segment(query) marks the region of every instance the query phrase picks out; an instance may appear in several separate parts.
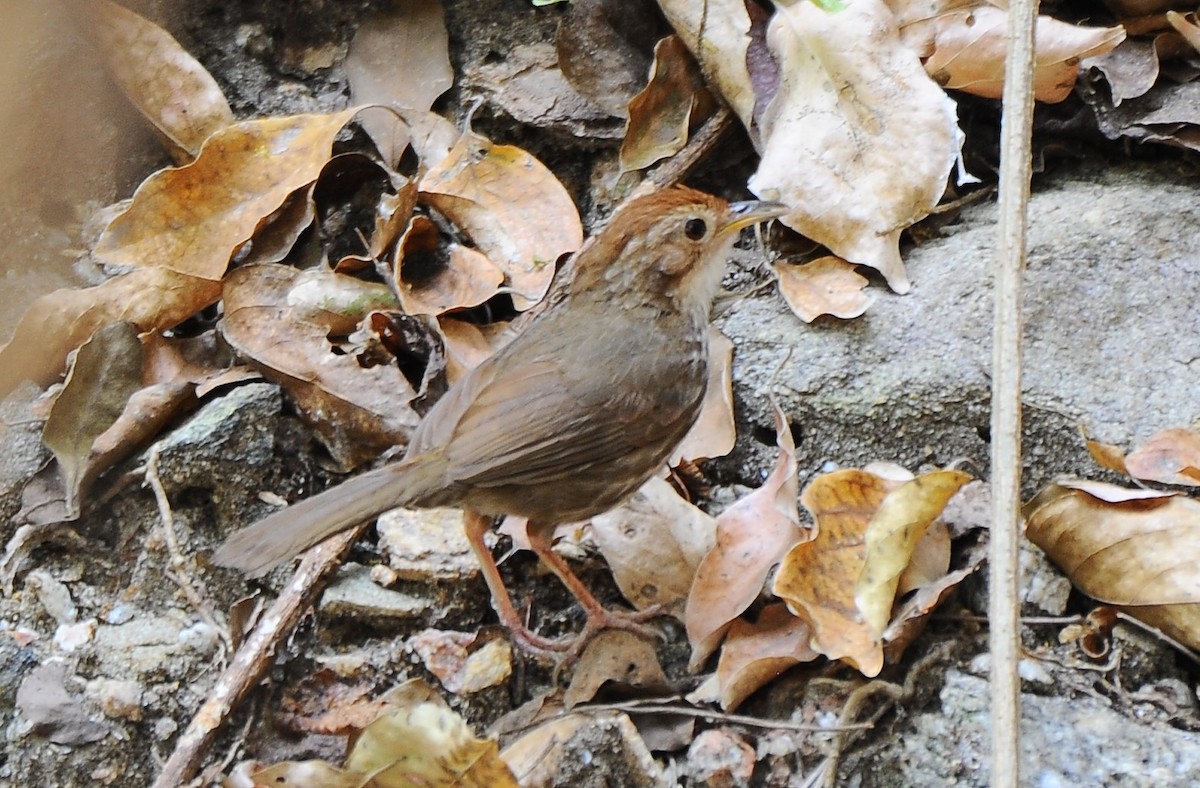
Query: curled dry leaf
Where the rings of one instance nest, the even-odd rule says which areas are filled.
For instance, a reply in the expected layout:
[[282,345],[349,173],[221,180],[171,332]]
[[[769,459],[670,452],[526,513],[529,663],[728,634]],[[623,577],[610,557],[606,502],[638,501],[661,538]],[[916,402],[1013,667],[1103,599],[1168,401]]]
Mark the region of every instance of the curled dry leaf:
[[715,88],[737,115],[747,129],[754,129],[755,92],[747,65],[747,52],[750,41],[751,20],[743,0],[708,0],[699,4],[693,0],[659,0],[659,5],[671,26],[695,57],[709,84]]
[[446,372],[448,384],[451,385],[484,360],[509,342],[516,334],[509,323],[497,323],[482,326],[444,316],[439,319],[439,326],[442,333],[447,365]]
[[[403,445],[419,418],[408,405],[417,394],[396,365],[378,365],[363,369],[353,355],[334,354],[329,338],[334,326],[345,325],[347,315],[338,310],[352,306],[361,314],[381,298],[391,299],[385,288],[329,272],[320,275],[326,282],[313,285],[311,276],[284,266],[260,265],[239,268],[226,279],[224,296],[225,312],[220,332],[239,353],[251,361],[267,379],[280,383],[295,400],[298,410],[313,426],[335,459],[345,467],[353,467],[376,457],[381,452],[396,445]],[[323,300],[314,305],[302,296],[305,286],[321,297],[344,287],[353,296],[339,306]]]
[[[449,60],[447,32],[441,3],[422,0],[396,0],[389,8],[364,20],[351,41],[345,64],[352,100],[356,105],[377,104],[421,111],[428,110],[435,100],[453,84],[453,70]],[[362,115],[359,121],[389,166],[395,165],[410,142],[408,125],[389,112],[373,111]]]
[[519,788],[511,771],[499,755],[496,741],[476,737],[461,717],[443,703],[426,702],[411,708],[399,709],[382,715],[362,732],[347,760],[347,768],[371,777],[372,783],[380,788],[399,788],[418,785],[443,786],[460,786],[464,788]]
[[1200,564],[1200,500],[1146,490],[1132,490],[1095,482],[1061,482],[1043,489],[1025,508],[1026,535],[1058,565],[1079,590],[1097,600],[1114,605],[1194,648],[1200,647],[1200,584],[1197,580],[1197,568]]
[[93,252],[98,259],[113,265],[160,266],[199,278],[220,280],[233,253],[252,236],[262,220],[281,206],[292,192],[313,182],[330,156],[333,138],[358,109],[323,115],[303,115],[247,121],[228,126],[210,137],[194,162],[182,167],[164,169],[150,176],[138,188],[128,209],[116,217],[103,232]]
[[672,454],[675,460],[695,462],[727,455],[734,447],[736,440],[736,426],[733,408],[732,377],[732,357],[734,347],[732,341],[713,326],[709,326],[709,339],[708,377],[705,395],[697,421]]
[[413,216],[397,247],[397,279],[402,309],[409,314],[439,315],[453,310],[472,307],[483,303],[497,293],[505,278],[504,272],[479,251],[451,242],[445,250],[441,247],[439,230],[434,222],[424,215]]
[[748,608],[761,592],[768,573],[789,548],[802,538],[796,499],[798,486],[794,443],[786,418],[777,405],[774,409],[779,457],[775,468],[762,486],[725,510],[717,519],[716,544],[702,560],[689,593],[685,614],[685,622],[692,653],[690,668],[695,672],[717,647],[733,620]]
[[1166,484],[1196,486],[1200,485],[1200,433],[1193,429],[1175,428],[1159,432],[1125,457],[1125,468],[1133,478]]
[[221,282],[190,277],[165,268],[142,268],[113,278],[96,287],[58,290],[37,298],[21,318],[12,339],[0,349],[0,396],[6,394],[25,378],[45,387],[62,374],[68,353],[89,337],[97,328],[120,319],[132,323],[142,332],[159,331],[172,328],[205,307],[217,301],[221,294]]
[[468,234],[478,249],[503,270],[516,307],[522,311],[540,300],[549,288],[559,255],[578,249],[584,237],[578,213],[566,189],[540,161],[515,146],[496,145],[478,134],[465,133],[445,159],[426,174],[420,184],[420,197]]
[[1173,10],[1168,10],[1165,15],[1167,21],[1175,31],[1179,33],[1195,50],[1200,51],[1200,29],[1195,12],[1183,14]]
[[679,151],[687,143],[689,131],[697,120],[711,114],[714,104],[705,86],[698,66],[678,36],[674,34],[659,41],[654,48],[654,60],[649,82],[629,103],[627,123],[619,157],[622,171],[640,170]]
[[189,161],[196,156],[207,138],[234,121],[232,112],[225,97],[214,79],[169,33],[150,21],[109,0],[84,0],[72,3],[80,11],[81,30],[93,39],[109,73],[134,105],[167,140],[177,162]]
[[79,348],[62,389],[55,401],[43,428],[43,441],[58,461],[66,493],[66,507],[69,520],[78,517],[80,510],[80,495],[94,476],[88,473],[88,462],[95,440],[115,423],[124,411],[130,398],[139,387],[142,374],[143,354],[136,327],[127,322],[119,321],[100,328]]
[[795,665],[817,659],[820,655],[809,646],[811,630],[807,623],[791,614],[785,604],[772,604],[764,608],[754,623],[741,619],[735,620],[730,628],[723,646],[716,673],[720,685],[719,696],[721,707],[727,711],[734,709],[755,691]]
[[1090,455],[1099,467],[1126,475],[1129,475],[1125,465],[1125,452],[1121,447],[1101,442],[1087,437],[1085,432],[1084,437],[1086,447]]
[[250,240],[250,251],[241,262],[245,264],[275,263],[284,260],[292,251],[301,234],[311,225],[316,217],[316,208],[313,198],[313,183],[297,190],[287,197],[282,205],[260,221]]
[[[767,43],[780,68],[780,87],[761,114],[762,158],[748,188],[761,198],[784,201],[792,211],[780,220],[848,261],[879,269],[893,290],[902,294],[911,288],[898,248],[901,230],[926,216],[941,197],[961,143],[956,121],[956,106],[926,74],[915,54],[901,43],[894,18],[882,0],[857,0],[833,15],[806,1],[778,7],[767,29]],[[831,90],[829,85],[848,85],[853,89]]]
[[1153,42],[1128,38],[1110,52],[1093,59],[1088,65],[1090,69],[1102,74],[1109,87],[1109,98],[1113,107],[1119,106],[1123,101],[1144,95],[1156,84],[1160,73],[1160,57],[1157,51],[1159,41],[1164,37],[1160,34]]
[[861,316],[875,299],[865,291],[868,280],[856,272],[854,265],[835,256],[826,256],[802,265],[796,265],[784,262],[773,263],[772,268],[778,279],[780,291],[791,310],[806,323],[810,323],[820,315],[829,314],[839,318],[848,319]]
[[615,684],[627,693],[632,690],[648,694],[661,694],[669,692],[670,684],[658,660],[654,644],[630,632],[617,630],[608,630],[601,633],[589,642],[575,667],[570,684],[563,696],[564,707],[568,710],[595,698],[607,684]]
[[924,474],[890,492],[872,516],[864,534],[866,552],[854,593],[855,605],[865,618],[867,625],[881,636],[889,621],[901,576],[908,569],[919,544],[932,523],[940,514],[949,500],[972,477],[960,471],[943,470]]
[[855,591],[867,553],[865,534],[867,524],[887,495],[885,481],[859,469],[848,469],[819,476],[805,488],[801,500],[816,519],[816,535],[812,540],[795,545],[783,559],[774,582],[773,593],[787,602],[792,612],[809,623],[813,631],[812,647],[831,659],[844,659],[869,676],[878,675],[883,660],[880,633],[871,630],[855,603]]
[[[1003,91],[1004,63],[1007,40],[1008,13],[1006,9],[985,3],[964,6],[955,0],[947,0],[931,11],[928,5],[893,0],[890,4],[900,18],[901,30],[905,43],[921,56],[926,70],[940,85],[988,98],[1000,99]],[[1072,92],[1078,73],[1080,60],[1103,55],[1114,49],[1125,37],[1124,27],[1099,28],[1072,25],[1047,16],[1039,16],[1036,25],[1036,49],[1033,79],[1034,99],[1050,103],[1062,101]]]
[[664,612],[682,619],[685,603],[699,564],[715,543],[716,520],[678,495],[668,481],[652,477],[625,503],[613,510],[593,518],[591,522],[592,534],[623,595],[639,610],[662,604]]

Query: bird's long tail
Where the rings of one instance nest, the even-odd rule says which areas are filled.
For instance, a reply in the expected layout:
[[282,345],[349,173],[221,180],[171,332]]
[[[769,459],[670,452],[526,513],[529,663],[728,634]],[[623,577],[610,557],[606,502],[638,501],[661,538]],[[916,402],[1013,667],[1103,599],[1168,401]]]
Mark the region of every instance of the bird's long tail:
[[337,533],[369,520],[390,509],[416,504],[445,485],[445,462],[439,455],[426,453],[361,474],[317,495],[288,506],[229,537],[214,553],[213,560],[216,564],[241,570],[251,577],[258,577],[306,549]]

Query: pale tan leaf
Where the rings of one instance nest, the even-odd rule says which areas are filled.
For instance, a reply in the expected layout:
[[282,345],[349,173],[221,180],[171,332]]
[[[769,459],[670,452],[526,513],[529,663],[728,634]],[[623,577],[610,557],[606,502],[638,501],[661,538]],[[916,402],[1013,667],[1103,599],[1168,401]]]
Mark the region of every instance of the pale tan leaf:
[[866,552],[854,593],[855,606],[863,615],[874,636],[881,637],[890,619],[900,577],[908,567],[915,549],[933,520],[938,517],[948,501],[972,477],[960,471],[943,470],[924,474],[888,494],[871,518],[864,534]]
[[[331,328],[349,317],[341,310],[352,308],[360,313],[371,306],[362,296],[366,284],[334,273],[304,273],[278,264],[240,267],[226,278],[224,301],[226,312],[221,324],[222,336],[269,379],[282,385],[289,392],[302,416],[310,422],[335,459],[345,467],[354,467],[378,456],[385,449],[404,444],[419,419],[409,404],[417,394],[395,364],[382,364],[364,368],[354,355],[335,353],[329,339]],[[329,300],[336,283],[344,283],[347,294],[360,293],[346,303]],[[325,283],[314,282],[313,277],[319,276]]]
[[[1196,569],[1200,562],[1200,501],[1175,495],[1152,497],[1124,495],[1121,488],[1093,482],[1085,486],[1058,484],[1044,489],[1025,507],[1027,536],[1057,564],[1080,591],[1102,602],[1119,606],[1131,615],[1163,629],[1167,634],[1194,647],[1200,647],[1200,587]],[[1092,492],[1104,493],[1103,499]]]
[[820,655],[809,647],[811,629],[803,620],[792,615],[784,604],[773,604],[764,608],[754,624],[738,618],[730,628],[719,659],[716,676],[720,683],[720,705],[727,711],[734,709],[754,692],[795,665],[817,659]]
[[708,81],[720,94],[737,115],[747,129],[754,128],[755,93],[747,66],[747,51],[749,43],[750,19],[743,0],[708,0],[700,4],[692,0],[659,0],[659,6],[676,33],[694,55]]
[[563,706],[569,710],[580,704],[593,700],[606,685],[614,684],[627,692],[633,690],[647,694],[668,692],[670,685],[658,660],[654,644],[630,632],[618,630],[608,630],[601,633],[591,640],[575,665],[570,684],[563,694]]
[[[350,45],[345,64],[352,100],[357,105],[378,104],[422,111],[426,110],[453,84],[453,70],[449,61],[448,40],[442,3],[425,0],[395,0],[388,9],[367,18],[360,24]],[[387,112],[373,111],[362,115],[359,122],[374,142],[389,166],[395,165],[409,143],[410,133],[406,123]]]
[[716,543],[700,564],[687,600],[685,621],[692,652],[690,667],[696,671],[717,647],[729,626],[760,594],[769,571],[789,548],[802,538],[796,501],[798,484],[794,444],[786,417],[776,405],[775,416],[779,457],[775,468],[762,486],[724,511],[717,520]]
[[877,675],[883,664],[882,642],[858,608],[855,599],[855,590],[867,556],[865,534],[868,523],[887,495],[887,486],[883,479],[857,469],[847,469],[818,476],[804,490],[800,499],[816,519],[816,535],[812,540],[795,545],[783,559],[774,581],[773,592],[787,603],[792,612],[810,624],[813,634],[811,647],[831,659],[844,659],[868,676]]
[[314,181],[329,157],[333,138],[358,109],[350,109],[327,115],[303,115],[239,122],[212,135],[194,162],[183,167],[163,169],[147,178],[136,191],[130,207],[107,226],[93,251],[99,260],[115,265],[160,266],[203,279],[220,280],[233,253],[252,236],[262,220],[280,207],[292,192]]
[[413,216],[397,247],[398,288],[402,309],[409,314],[440,315],[450,311],[479,305],[496,295],[505,278],[504,271],[479,251],[452,242],[445,248],[441,247],[439,229],[427,216]]
[[733,408],[732,377],[733,342],[713,326],[709,326],[709,339],[708,377],[705,396],[696,422],[680,444],[672,453],[671,459],[695,462],[727,455],[733,448],[736,442],[736,426]]
[[[792,211],[780,220],[850,262],[877,268],[893,290],[902,294],[911,288],[898,249],[900,231],[927,215],[941,197],[961,143],[956,123],[956,106],[926,74],[915,53],[901,43],[893,16],[881,0],[856,0],[837,13],[829,13],[806,1],[778,7],[768,27],[767,42],[779,66],[780,86],[761,116],[762,159],[748,186],[758,197],[785,202]],[[853,86],[843,90],[830,90],[831,85]]]
[[592,534],[624,597],[640,610],[656,604],[662,605],[664,612],[682,619],[686,600],[700,562],[713,546],[716,538],[716,520],[681,497],[667,481],[653,477],[643,485],[633,497],[620,506],[591,520]]
[[689,131],[697,117],[711,114],[713,103],[705,88],[699,68],[678,36],[673,35],[660,40],[655,47],[655,56],[649,82],[629,103],[625,134],[619,156],[622,171],[640,170],[679,151],[687,143]]
[[509,342],[516,334],[507,323],[493,324],[480,326],[447,316],[441,316],[439,322],[445,348],[447,367],[447,380],[450,385]]
[[73,3],[81,14],[81,30],[96,41],[99,52],[110,74],[129,99],[175,149],[177,162],[188,161],[195,157],[208,137],[232,123],[234,119],[227,101],[215,80],[166,30],[110,0],[86,0]]
[[99,327],[121,319],[133,323],[141,332],[158,331],[172,328],[201,309],[217,301],[221,293],[221,283],[188,276],[163,268],[145,268],[132,271],[90,288],[58,290],[36,299],[20,320],[11,340],[0,348],[0,395],[7,393],[24,378],[46,387],[62,374],[68,353],[84,341]]
[[784,262],[773,263],[772,268],[778,278],[780,291],[791,310],[806,323],[810,323],[820,315],[829,314],[839,318],[848,319],[861,316],[875,299],[865,291],[868,280],[855,271],[855,266],[835,256],[826,256],[802,265],[795,265]]
[[78,349],[71,369],[43,427],[43,441],[58,461],[66,492],[66,509],[71,520],[78,516],[80,509],[80,495],[87,480],[87,462],[96,439],[113,425],[124,411],[130,398],[139,387],[142,374],[143,354],[136,327],[122,321],[109,324],[99,329]]
[[1157,433],[1127,456],[1124,464],[1127,471],[1134,478],[1166,484],[1194,486],[1200,485],[1200,434],[1196,430],[1184,428],[1173,428]]
[[458,141],[447,158],[430,170],[420,182],[420,197],[452,221],[470,237],[478,249],[503,270],[516,307],[522,311],[539,301],[548,290],[559,255],[577,250],[583,241],[582,225],[576,208],[565,188],[544,165],[528,153],[516,147],[496,144],[476,134],[467,133]]

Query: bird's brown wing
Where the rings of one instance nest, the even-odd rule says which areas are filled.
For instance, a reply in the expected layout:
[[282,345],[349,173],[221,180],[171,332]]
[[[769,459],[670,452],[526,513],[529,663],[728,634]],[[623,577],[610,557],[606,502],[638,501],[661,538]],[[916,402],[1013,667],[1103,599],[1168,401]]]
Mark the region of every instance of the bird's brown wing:
[[594,380],[587,385],[604,388],[581,393],[563,373],[559,362],[546,359],[508,366],[504,375],[486,375],[475,385],[469,408],[463,409],[444,447],[452,479],[479,486],[534,485],[559,479],[575,470],[606,464],[643,447],[681,439],[693,420],[697,403],[677,401],[658,383],[622,380],[620,385]]

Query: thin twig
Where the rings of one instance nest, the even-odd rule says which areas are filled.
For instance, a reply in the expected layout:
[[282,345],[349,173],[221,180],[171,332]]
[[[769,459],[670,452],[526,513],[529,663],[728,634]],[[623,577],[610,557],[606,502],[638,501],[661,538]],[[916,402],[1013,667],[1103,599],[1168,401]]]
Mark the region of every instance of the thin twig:
[[649,713],[675,715],[744,726],[801,732],[833,732],[867,730],[873,728],[873,723],[855,723],[831,726],[799,723],[729,713],[687,706],[666,704],[652,701],[628,701],[630,702],[580,705],[563,714],[590,711],[607,711],[611,710],[636,713]]
[[1021,383],[1020,324],[1021,278],[1025,263],[1027,215],[1031,173],[1031,137],[1033,106],[1034,23],[1038,0],[1013,0],[1009,7],[1008,48],[1004,78],[999,193],[998,250],[994,289],[995,298],[991,437],[992,517],[989,563],[989,646],[991,654],[990,688],[992,724],[990,785],[1000,788],[1016,788],[1019,781],[1019,597],[1020,571],[1018,557],[1020,510],[1021,435]]
[[307,552],[293,577],[239,649],[178,741],[175,749],[154,784],[154,788],[174,788],[187,782],[196,774],[200,763],[220,728],[240,703],[268,672],[273,664],[272,657],[279,645],[286,640],[306,610],[316,601],[324,587],[324,578],[340,564],[342,556],[367,528],[364,524],[328,539]]
[[159,445],[155,444],[150,450],[145,469],[145,480],[154,494],[160,515],[159,525],[169,557],[168,567],[163,573],[177,585],[196,613],[216,632],[223,644],[226,653],[232,650],[232,640],[227,626],[219,621],[211,606],[198,589],[187,569],[187,563],[180,549],[172,511],[169,500],[158,474]]

